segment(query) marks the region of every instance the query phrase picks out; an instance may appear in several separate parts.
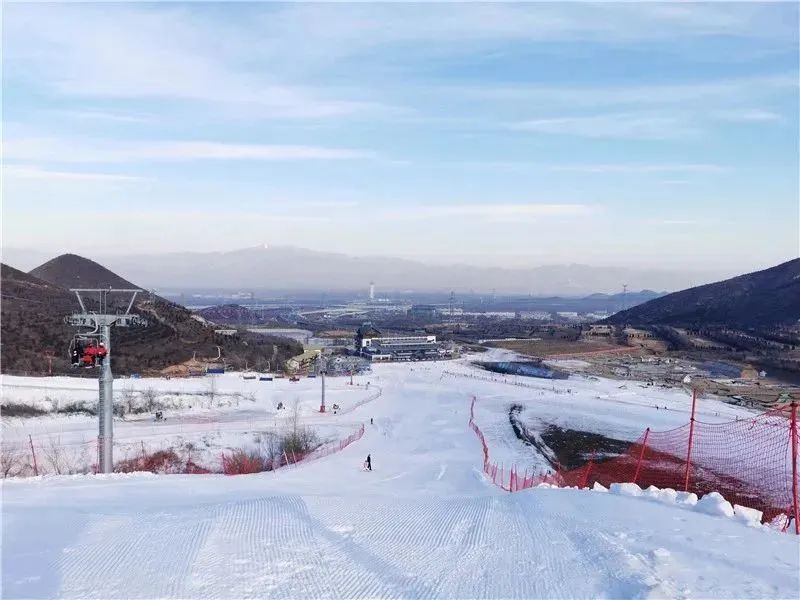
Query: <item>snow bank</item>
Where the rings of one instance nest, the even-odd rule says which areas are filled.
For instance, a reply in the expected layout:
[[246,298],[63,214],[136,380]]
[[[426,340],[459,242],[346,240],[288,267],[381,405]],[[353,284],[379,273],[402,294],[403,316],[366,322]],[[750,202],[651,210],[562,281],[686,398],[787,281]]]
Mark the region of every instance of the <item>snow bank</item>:
[[[660,503],[684,507],[691,510],[708,515],[728,518],[752,527],[760,528],[765,527],[761,522],[763,515],[761,511],[739,505],[733,505],[717,492],[711,492],[703,496],[698,500],[697,494],[677,491],[668,488],[662,489],[651,486],[644,490],[634,483],[616,483],[610,485],[609,493],[617,495],[653,500]],[[603,486],[596,484],[592,491],[606,491]]]

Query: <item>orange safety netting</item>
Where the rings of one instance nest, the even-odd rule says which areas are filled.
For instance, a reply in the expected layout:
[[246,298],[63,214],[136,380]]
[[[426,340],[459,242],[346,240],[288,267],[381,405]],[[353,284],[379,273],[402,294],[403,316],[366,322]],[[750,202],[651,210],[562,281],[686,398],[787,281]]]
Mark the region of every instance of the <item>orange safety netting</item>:
[[522,474],[517,466],[504,467],[491,462],[485,436],[474,421],[474,397],[470,412],[470,426],[481,441],[484,457],[484,473],[503,490],[514,492],[544,483],[561,486],[590,487],[597,483],[607,487],[612,483],[632,482],[642,487],[653,486],[691,492],[699,496],[712,491],[718,491],[731,502],[761,510],[768,521],[782,514],[792,516],[798,531],[798,503],[797,459],[798,447],[796,404],[787,405],[754,417],[716,424],[706,423],[693,419],[685,425],[665,432],[653,432],[648,429],[620,455],[608,459],[593,457],[583,466],[569,470],[557,469],[555,473],[537,474],[526,470]]

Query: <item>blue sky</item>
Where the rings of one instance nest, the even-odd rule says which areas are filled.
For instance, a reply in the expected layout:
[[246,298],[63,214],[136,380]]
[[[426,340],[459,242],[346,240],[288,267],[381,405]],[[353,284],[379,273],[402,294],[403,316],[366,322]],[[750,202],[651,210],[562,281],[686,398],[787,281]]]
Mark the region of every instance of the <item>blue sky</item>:
[[9,246],[89,253],[225,250],[264,243],[360,254],[378,254],[487,265],[575,263],[711,270],[733,274],[798,256],[798,6],[790,3],[648,3],[582,4],[565,2],[542,4],[33,4],[5,4],[3,21],[3,244]]

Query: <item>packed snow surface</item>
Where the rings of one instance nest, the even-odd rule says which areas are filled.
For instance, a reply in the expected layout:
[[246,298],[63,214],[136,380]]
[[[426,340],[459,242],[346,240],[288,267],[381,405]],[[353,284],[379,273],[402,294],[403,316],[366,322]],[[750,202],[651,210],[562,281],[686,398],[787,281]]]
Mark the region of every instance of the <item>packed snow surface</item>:
[[[711,494],[699,500],[691,494],[626,486],[593,491],[542,487],[513,494],[500,491],[482,476],[480,442],[467,426],[471,394],[479,396],[478,422],[495,428],[494,446],[504,440],[509,456],[524,457],[500,422],[513,401],[548,408],[541,413],[562,413],[620,434],[685,421],[685,399],[676,392],[618,388],[618,383],[580,378],[540,384],[563,393],[539,394],[530,389],[454,375],[442,376],[443,371],[472,373],[465,362],[376,366],[369,379],[384,390],[381,396],[345,415],[349,422],[366,422],[365,437],[337,454],[293,468],[249,476],[139,474],[102,476],[68,476],[7,480],[3,484],[3,598],[130,598],[597,598],[665,597],[674,598],[797,598],[800,594],[800,545],[797,538],[760,526],[756,515]],[[712,400],[703,405],[710,416],[734,409]],[[656,411],[651,393],[673,410]],[[372,454],[373,472],[361,469],[367,453]],[[309,386],[307,401],[317,392]]]

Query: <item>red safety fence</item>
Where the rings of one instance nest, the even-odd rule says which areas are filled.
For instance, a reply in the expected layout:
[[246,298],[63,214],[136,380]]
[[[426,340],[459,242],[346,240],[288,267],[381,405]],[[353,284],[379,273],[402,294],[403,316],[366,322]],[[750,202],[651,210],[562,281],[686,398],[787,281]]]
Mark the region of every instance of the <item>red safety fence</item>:
[[339,410],[337,414],[347,414],[352,412],[358,408],[381,397],[382,393],[382,388],[377,386],[373,386],[377,391],[371,394],[367,397],[355,403],[343,410]]
[[[267,471],[312,460],[338,452],[363,436],[365,430],[363,424],[345,438],[324,445],[307,454],[285,453],[275,459],[262,457],[256,449],[248,450],[243,449],[221,454],[221,462],[203,460],[203,456],[208,454],[202,435],[180,439],[152,437],[135,441],[114,441],[114,472],[148,471],[157,473],[186,474],[222,473],[237,474]],[[79,440],[52,434],[10,442],[4,440],[0,446],[0,478],[46,475],[97,473],[98,447],[97,439]]]
[[[491,462],[485,437],[473,418],[476,398],[472,398],[469,424],[481,442],[484,456],[484,472],[496,485],[509,492],[531,488],[542,483],[571,487],[590,487],[597,483],[607,487],[612,483],[632,482],[642,487],[652,486],[692,492],[699,496],[715,490],[731,502],[761,510],[767,522],[781,515],[790,516],[784,521],[787,528],[793,518],[795,532],[800,534],[798,495],[798,445],[797,404],[793,403],[750,418],[721,423],[698,422],[692,415],[689,424],[662,433],[647,430],[620,455],[610,458],[592,458],[581,467],[542,474],[520,470],[515,464],[507,467]],[[693,398],[693,415],[696,403]]]
[[227,475],[248,474],[267,471],[273,471],[286,466],[294,466],[304,462],[308,462],[334,454],[344,449],[351,444],[363,437],[365,430],[364,423],[358,429],[347,437],[334,443],[324,445],[308,453],[284,452],[279,456],[272,458],[268,458],[255,454],[248,454],[243,452],[223,453],[221,462],[222,466],[222,472]]

